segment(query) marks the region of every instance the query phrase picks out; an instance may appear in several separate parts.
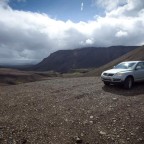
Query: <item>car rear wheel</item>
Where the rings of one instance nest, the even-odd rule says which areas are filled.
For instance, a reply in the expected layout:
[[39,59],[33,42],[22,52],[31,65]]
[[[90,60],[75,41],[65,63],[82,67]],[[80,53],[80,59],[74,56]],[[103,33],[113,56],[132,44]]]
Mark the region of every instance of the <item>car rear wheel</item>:
[[110,84],[110,82],[105,82],[104,80],[104,84],[107,86],[111,85]]
[[126,89],[131,89],[133,85],[133,78],[132,77],[128,77],[125,79],[124,86]]

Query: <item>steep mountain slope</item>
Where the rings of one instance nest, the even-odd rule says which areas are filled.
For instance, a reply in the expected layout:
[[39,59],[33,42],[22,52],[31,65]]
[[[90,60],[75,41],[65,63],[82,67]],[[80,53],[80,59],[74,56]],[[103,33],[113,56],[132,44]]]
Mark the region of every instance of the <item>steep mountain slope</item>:
[[70,50],[62,50],[52,53],[50,56],[46,58],[41,62],[33,67],[33,70],[42,71],[46,71],[51,70],[61,72],[67,72],[73,69],[88,68],[94,68],[99,67],[119,57],[128,52],[138,47],[136,46],[111,46],[113,47],[104,48],[100,47],[100,48],[93,47],[85,48]]
[[115,65],[121,62],[126,61],[140,60],[144,61],[144,46],[142,46],[128,53],[113,61],[98,68],[91,71],[86,74],[88,76],[100,75],[102,72],[103,71],[111,68]]

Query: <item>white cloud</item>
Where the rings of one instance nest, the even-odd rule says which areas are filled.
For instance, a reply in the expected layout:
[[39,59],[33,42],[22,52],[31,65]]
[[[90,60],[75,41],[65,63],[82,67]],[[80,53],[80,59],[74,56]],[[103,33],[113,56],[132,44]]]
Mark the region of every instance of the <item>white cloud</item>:
[[144,1],[142,0],[127,0],[127,2],[124,6],[120,7],[119,7],[116,9],[108,13],[109,16],[113,16],[117,17],[124,16],[128,16],[132,17],[130,16],[137,17],[138,16],[140,12],[144,10]]
[[106,16],[102,17],[98,16],[97,15],[96,20],[92,20],[87,22],[83,22],[75,23],[69,20],[65,22],[63,21],[50,18],[48,15],[44,14],[14,10],[11,9],[7,4],[8,1],[0,1],[0,60],[12,62],[22,61],[23,60],[27,61],[40,60],[48,56],[52,52],[62,49],[70,49],[88,46],[101,46],[124,45],[139,45],[144,44],[144,30],[144,10],[142,6],[144,2],[143,0],[139,0],[138,4],[135,0],[131,0],[126,4],[119,6],[113,6],[116,8],[110,8],[113,10],[106,11]]
[[81,11],[83,11],[84,3],[82,1],[81,6]]
[[94,40],[92,39],[87,39],[85,40],[80,42],[80,45],[85,47],[86,46],[90,46],[94,44]]
[[93,40],[91,39],[87,39],[86,42],[86,44],[91,45],[93,44]]
[[10,7],[8,5],[9,0],[0,0],[0,9],[10,9]]
[[116,34],[116,37],[124,37],[128,36],[128,33],[124,31],[120,31],[122,30],[118,31]]

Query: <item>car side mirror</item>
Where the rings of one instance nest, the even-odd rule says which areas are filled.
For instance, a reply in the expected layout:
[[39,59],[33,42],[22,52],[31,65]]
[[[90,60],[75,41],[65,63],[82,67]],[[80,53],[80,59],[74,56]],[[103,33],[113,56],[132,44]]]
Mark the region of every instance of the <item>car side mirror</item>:
[[136,69],[137,70],[141,69],[141,66],[137,66]]

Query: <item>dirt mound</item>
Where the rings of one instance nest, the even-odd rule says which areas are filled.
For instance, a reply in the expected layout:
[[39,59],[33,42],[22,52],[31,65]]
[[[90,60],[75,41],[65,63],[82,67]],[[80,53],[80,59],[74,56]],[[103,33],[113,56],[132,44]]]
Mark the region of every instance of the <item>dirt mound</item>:
[[18,70],[5,68],[1,68],[0,71],[0,85],[13,85],[23,83],[36,81],[42,79],[42,76],[39,75],[31,72],[20,71]]

